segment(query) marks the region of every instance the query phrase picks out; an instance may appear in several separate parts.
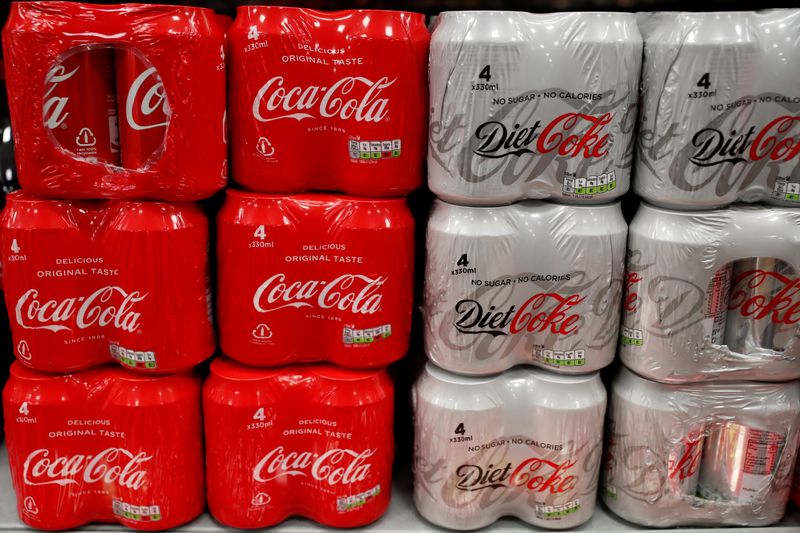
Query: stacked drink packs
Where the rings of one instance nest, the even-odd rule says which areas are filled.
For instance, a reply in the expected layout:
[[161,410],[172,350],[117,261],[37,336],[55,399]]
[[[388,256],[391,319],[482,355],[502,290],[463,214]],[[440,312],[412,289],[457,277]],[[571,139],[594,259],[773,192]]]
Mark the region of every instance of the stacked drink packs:
[[[391,492],[394,390],[385,367],[407,353],[413,296],[414,222],[403,196],[421,185],[425,140],[426,62],[429,38],[422,14],[355,10],[328,14],[312,10],[250,6],[241,8],[234,24],[206,9],[143,5],[103,6],[57,2],[15,3],[3,36],[22,192],[9,195],[0,232],[6,305],[11,312],[15,362],[3,396],[9,456],[19,515],[26,524],[39,529],[67,529],[95,521],[114,522],[139,530],[171,529],[195,518],[206,506],[221,524],[243,528],[268,527],[296,514],[333,527],[356,527],[375,521],[387,510]],[[213,361],[204,387],[194,368],[215,353],[208,217],[200,206],[186,202],[208,198],[226,185],[228,141],[233,155],[232,179],[249,190],[229,190],[217,218],[218,325],[223,356]],[[226,61],[231,65],[229,108],[226,112]]]
[[782,519],[790,491],[792,471],[800,437],[800,305],[798,301],[800,262],[800,118],[796,115],[800,98],[800,10],[778,10],[753,13],[653,13],[638,17],[644,40],[642,95],[634,189],[644,199],[630,226],[620,354],[626,368],[612,384],[604,482],[600,491],[610,510],[631,521],[648,526],[711,525],[766,525]]
[[21,191],[9,194],[0,223],[4,292],[16,359],[3,395],[8,453],[19,515],[25,524],[39,529],[69,529],[92,521],[115,522],[142,530],[173,528],[197,517],[205,507],[200,378],[191,369],[213,354],[216,346],[211,313],[208,219],[200,207],[187,201],[204,199],[225,186],[227,162],[224,136],[225,74],[223,30],[210,9],[156,6],[97,6],[55,2],[14,3],[2,35],[6,76]]
[[360,527],[380,518],[389,506],[394,448],[393,423],[394,389],[385,367],[408,351],[413,296],[414,222],[403,196],[421,185],[424,144],[425,61],[430,39],[421,14],[369,10],[326,12],[296,8],[241,6],[229,31],[232,179],[249,190],[229,190],[218,217],[218,318],[222,353],[229,357],[214,361],[204,391],[209,511],[225,526],[253,529],[272,526],[291,515],[301,515],[332,527]]
[[601,460],[606,393],[597,371],[611,363],[617,348],[627,229],[617,198],[629,188],[642,40],[633,14],[569,13],[544,15],[504,12],[452,12],[440,14],[433,26],[429,65],[431,113],[428,158],[428,185],[438,195],[428,224],[424,303],[425,348],[430,361],[413,390],[416,430],[414,500],[420,514],[434,524],[455,529],[473,529],[490,524],[503,515],[513,515],[535,526],[558,529],[574,527],[588,520],[594,511]]

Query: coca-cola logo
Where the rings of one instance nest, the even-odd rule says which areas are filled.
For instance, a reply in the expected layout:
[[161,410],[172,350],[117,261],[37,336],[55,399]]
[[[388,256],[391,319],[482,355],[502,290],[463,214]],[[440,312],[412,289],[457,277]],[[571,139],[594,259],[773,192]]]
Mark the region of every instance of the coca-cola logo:
[[[151,67],[145,70],[135,78],[130,87],[127,96],[125,106],[127,122],[132,129],[137,130],[154,129],[167,126],[170,110],[163,84],[155,68]],[[159,110],[159,118],[163,116],[164,120],[150,124],[142,124],[136,121],[136,109],[141,117],[150,117]],[[150,85],[146,86],[147,81]]]
[[75,485],[83,486],[96,483],[113,484],[133,490],[139,490],[147,480],[147,471],[142,469],[142,465],[153,458],[144,452],[135,453],[123,448],[111,447],[93,455],[75,455],[68,457],[53,457],[48,449],[37,449],[29,454],[23,465],[23,480],[26,485],[36,486],[53,484],[62,486]]
[[700,464],[703,440],[701,436],[695,436],[682,442],[681,451],[680,455],[671,456],[668,465],[668,477],[673,480],[680,481],[692,478],[697,472]]
[[60,127],[68,117],[69,113],[66,109],[69,101],[69,97],[56,95],[53,94],[61,83],[70,79],[78,72],[79,68],[77,66],[68,73],[65,66],[60,64],[53,67],[46,75],[43,112],[44,123],[46,128],[53,129]]
[[[613,119],[613,113],[607,113],[597,116],[580,113],[566,113],[557,117],[540,130],[542,124],[539,119],[527,128],[515,123],[511,128],[499,121],[489,121],[482,124],[474,132],[479,144],[472,150],[475,155],[490,158],[500,158],[534,153],[547,154],[552,152],[564,157],[601,158],[608,154],[608,146],[610,134],[607,127]],[[535,142],[535,151],[530,148]]]
[[623,304],[623,308],[626,313],[635,312],[637,308],[639,299],[637,286],[643,279],[639,273],[635,271],[627,271],[625,278],[625,296]]
[[565,295],[554,293],[537,293],[526,300],[518,309],[513,305],[505,310],[499,310],[492,305],[485,309],[478,300],[468,299],[458,301],[455,306],[456,318],[453,326],[460,332],[466,334],[488,334],[495,337],[523,332],[534,333],[549,332],[559,335],[569,335],[576,332],[581,318],[574,308],[586,298],[577,294]]
[[389,110],[389,99],[382,96],[383,92],[394,84],[398,78],[389,79],[386,75],[373,81],[365,77],[350,76],[341,78],[326,88],[314,85],[287,87],[283,76],[275,76],[268,80],[258,91],[253,101],[252,108],[253,117],[260,122],[267,122],[287,118],[299,121],[308,118],[331,118],[336,117],[342,120],[354,120],[358,122],[380,122],[387,118]]
[[[788,116],[779,116],[771,121],[756,134],[756,127],[750,127],[744,134],[733,130],[728,134],[716,128],[703,128],[692,137],[692,144],[697,150],[688,158],[693,164],[703,167],[728,163],[735,164],[749,161],[756,161],[767,158],[771,161],[789,161],[800,154],[800,117]],[[798,138],[793,137],[790,133],[797,124]]]
[[[794,325],[800,322],[800,279],[788,277],[778,272],[755,269],[740,273],[732,281],[732,287],[728,306],[730,310],[737,310],[744,317],[748,317],[756,320],[767,319],[776,324]],[[770,287],[772,294],[771,298],[765,297],[759,287]]]
[[467,491],[476,491],[488,488],[499,488],[522,487],[534,492],[556,494],[563,494],[574,489],[578,478],[568,471],[576,464],[576,460],[568,459],[561,461],[555,461],[534,457],[523,460],[516,468],[509,462],[503,466],[468,464],[463,464],[456,469],[457,482],[455,486],[458,490]]
[[18,300],[15,307],[16,324],[27,329],[43,329],[53,331],[72,331],[72,326],[82,330],[95,325],[103,327],[109,326],[128,332],[135,332],[139,327],[140,312],[134,311],[135,304],[144,300],[148,294],[135,291],[129,293],[119,286],[105,286],[87,296],[71,297],[60,300],[40,300],[38,289],[29,289]]
[[374,278],[358,274],[344,274],[329,281],[314,280],[287,282],[285,274],[279,273],[270,277],[259,286],[253,295],[253,305],[256,312],[267,313],[288,307],[299,308],[316,306],[320,309],[336,309],[357,314],[371,315],[380,310],[382,298],[381,289],[388,278],[384,276]]
[[331,486],[340,485],[348,485],[366,479],[373,464],[366,461],[376,453],[377,449],[366,449],[360,452],[351,449],[333,448],[321,454],[309,452],[286,452],[283,446],[278,446],[263,456],[253,469],[253,480],[260,482],[268,482],[286,476],[294,476],[311,477],[316,480],[324,482]]

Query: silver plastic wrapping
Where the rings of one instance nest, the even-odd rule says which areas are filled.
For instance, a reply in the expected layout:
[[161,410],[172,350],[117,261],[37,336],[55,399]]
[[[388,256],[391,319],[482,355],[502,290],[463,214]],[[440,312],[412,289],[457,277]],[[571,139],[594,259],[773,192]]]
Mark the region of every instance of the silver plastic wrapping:
[[643,376],[660,382],[690,382],[710,379],[784,381],[800,377],[800,215],[798,210],[777,207],[769,208],[739,205],[720,210],[703,212],[673,211],[642,204],[630,225],[627,272],[620,354],[623,364]]
[[563,373],[586,373],[605,367],[613,360],[617,346],[627,228],[618,203],[600,206],[570,206],[528,201],[501,207],[464,207],[436,201],[427,228],[427,259],[424,294],[425,340],[426,352],[431,360],[445,369],[463,374],[482,375],[500,372],[518,364],[532,364]]
[[488,525],[505,515],[511,515],[536,526],[551,529],[571,528],[586,522],[594,512],[600,465],[606,393],[598,374],[562,376],[536,369],[518,368],[490,378],[472,378],[450,374],[429,363],[412,390],[415,417],[414,502],[421,515],[434,524],[453,529],[477,529]]
[[658,527],[693,525],[730,525],[763,526],[779,521],[783,516],[790,493],[792,470],[800,437],[800,382],[774,383],[738,382],[671,385],[652,382],[623,369],[612,385],[609,403],[609,419],[601,494],[606,504],[613,512],[634,523]]
[[738,200],[748,202],[765,201],[778,205],[800,205],[800,57],[800,8],[757,12],[702,13],[642,13],[638,19],[644,42],[640,120],[634,188],[637,194],[654,203],[678,209],[705,209],[727,205]]
[[442,12],[433,25],[429,65],[431,110],[428,161],[429,187],[441,199],[465,205],[495,205],[527,198],[552,198],[570,202],[605,203],[627,192],[633,158],[633,133],[635,128],[642,41],[633,13],[567,13],[537,14],[498,11]]

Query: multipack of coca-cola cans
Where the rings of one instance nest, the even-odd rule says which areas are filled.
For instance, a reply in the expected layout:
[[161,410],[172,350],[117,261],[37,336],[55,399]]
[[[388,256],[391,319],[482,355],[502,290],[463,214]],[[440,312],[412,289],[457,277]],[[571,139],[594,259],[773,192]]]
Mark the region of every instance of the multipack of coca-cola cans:
[[[414,220],[403,196],[421,185],[425,147],[428,35],[422,14],[366,10],[330,13],[296,8],[241,7],[233,24],[207,9],[148,5],[103,6],[62,2],[15,2],[3,36],[22,191],[10,195],[0,222],[6,308],[10,311],[16,361],[3,395],[9,457],[20,519],[36,529],[67,529],[100,520],[143,530],[170,529],[196,518],[208,500],[211,515],[226,526],[252,529],[272,526],[295,514],[335,527],[363,526],[380,518],[389,506],[394,448],[394,385],[385,368],[408,352],[413,295]],[[188,203],[212,196],[227,184],[227,143],[232,147],[232,178],[251,191],[230,189],[218,203],[217,227],[209,229],[209,206]],[[216,318],[223,357],[197,368],[217,351],[211,286],[217,284]],[[226,112],[226,63],[230,64],[230,111]],[[216,235],[216,266],[208,235]],[[201,391],[201,374],[210,374]]]

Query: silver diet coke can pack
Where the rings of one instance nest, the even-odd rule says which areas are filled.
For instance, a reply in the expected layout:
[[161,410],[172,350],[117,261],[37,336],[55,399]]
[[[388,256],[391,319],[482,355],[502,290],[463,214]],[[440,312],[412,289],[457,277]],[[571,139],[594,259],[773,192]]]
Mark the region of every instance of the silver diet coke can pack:
[[754,202],[763,201],[778,205],[800,205],[800,69],[800,9],[755,12],[703,13],[652,13],[639,15],[639,24],[644,40],[644,60],[642,68],[642,99],[635,186],[636,193],[651,202],[677,209],[705,209],[723,206],[736,201]]
[[630,226],[620,356],[625,365],[642,376],[662,382],[681,382],[711,379],[740,379],[786,381],[800,376],[800,211],[778,207],[767,208],[741,205],[715,211],[671,211],[642,203]]
[[453,529],[477,529],[488,525],[505,515],[515,516],[532,525],[552,529],[572,528],[587,521],[594,511],[601,455],[606,393],[598,374],[562,376],[536,369],[518,368],[490,378],[475,378],[453,375],[428,363],[412,392],[415,414],[414,502],[420,514],[434,524]]
[[767,525],[782,519],[789,496],[792,470],[800,437],[800,382],[776,383],[737,382],[672,385],[652,382],[623,369],[612,385],[609,403],[609,418],[601,493],[605,502],[613,512],[634,523],[658,527],[690,525]]
[[571,202],[594,203],[608,202],[628,191],[632,158],[642,41],[634,15],[619,13],[569,13],[537,14],[498,11],[444,12],[436,19],[430,47],[430,121],[428,161],[429,187],[439,198],[464,205],[496,205],[526,198],[552,198]]
[[427,262],[424,295],[425,336],[426,352],[431,360],[445,369],[463,374],[482,375],[500,372],[518,364],[532,364],[563,373],[587,373],[604,367],[612,361],[616,350],[622,290],[627,228],[618,203],[600,206],[573,206],[527,201],[502,207],[464,207],[436,201],[427,230]]

